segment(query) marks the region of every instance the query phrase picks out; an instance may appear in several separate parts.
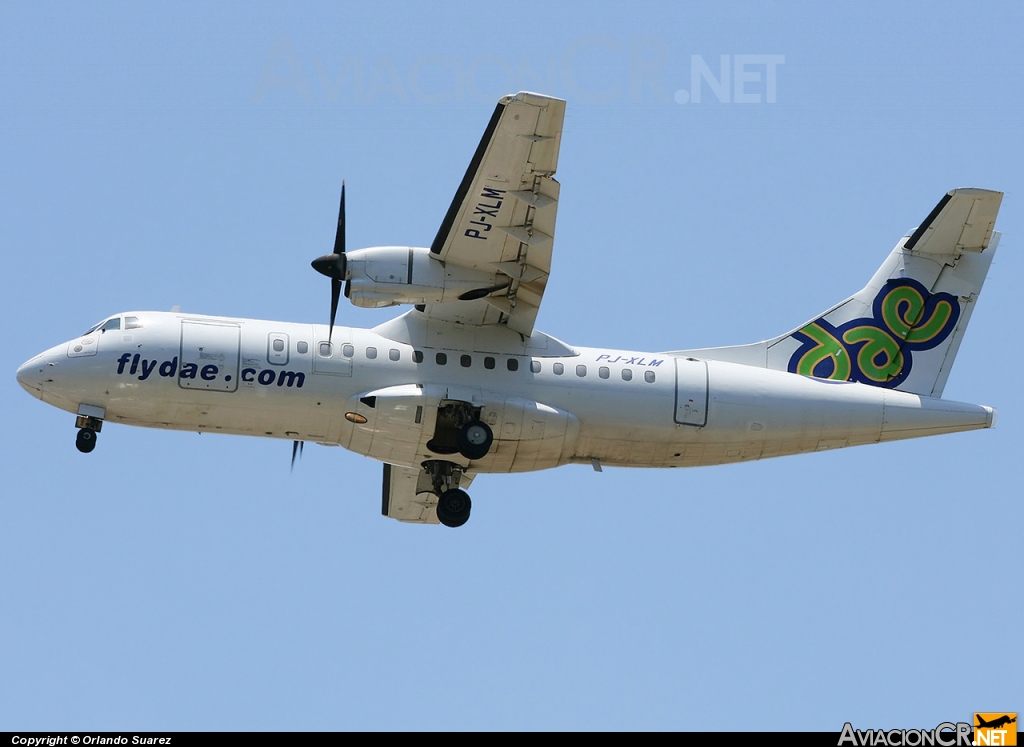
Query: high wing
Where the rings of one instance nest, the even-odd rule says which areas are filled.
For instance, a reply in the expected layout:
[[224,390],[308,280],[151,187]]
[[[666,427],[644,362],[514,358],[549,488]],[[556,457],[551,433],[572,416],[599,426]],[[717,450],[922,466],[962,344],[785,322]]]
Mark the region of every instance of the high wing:
[[556,170],[566,101],[525,91],[500,99],[430,249],[431,256],[445,263],[495,274],[494,285],[464,294],[459,302],[428,305],[425,310],[429,317],[475,325],[506,324],[509,328],[524,335],[531,335],[550,271],[559,189],[559,184],[552,177]]

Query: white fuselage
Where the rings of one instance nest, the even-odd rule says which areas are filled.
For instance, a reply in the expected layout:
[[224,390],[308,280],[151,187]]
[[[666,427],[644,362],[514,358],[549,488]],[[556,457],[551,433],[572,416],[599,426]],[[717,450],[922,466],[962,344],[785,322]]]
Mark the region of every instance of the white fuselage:
[[718,464],[992,426],[992,408],[946,401],[855,383],[825,380],[751,366],[657,354],[566,346],[539,333],[516,347],[490,343],[478,346],[426,330],[416,345],[369,329],[335,327],[329,344],[327,326],[145,311],[141,327],[93,333],[53,348],[22,365],[17,378],[30,393],[51,404],[74,413],[101,411],[105,421],[139,426],[279,438],[337,445],[392,464],[410,467],[438,457],[428,449],[439,405],[446,400],[471,403],[493,430],[495,441],[488,455],[471,463],[458,454],[443,456],[476,472],[529,471],[574,462],[594,462],[610,466],[676,467]]

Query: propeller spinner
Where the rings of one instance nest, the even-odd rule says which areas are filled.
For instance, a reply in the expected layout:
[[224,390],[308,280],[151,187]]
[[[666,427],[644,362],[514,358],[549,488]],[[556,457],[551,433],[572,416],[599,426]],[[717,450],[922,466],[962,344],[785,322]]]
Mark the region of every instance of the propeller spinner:
[[329,337],[329,342],[333,334],[333,329],[344,280],[346,276],[347,260],[345,253],[345,186],[343,181],[341,193],[338,222],[334,249],[333,253],[319,257],[311,263],[312,268],[331,279],[331,304]]

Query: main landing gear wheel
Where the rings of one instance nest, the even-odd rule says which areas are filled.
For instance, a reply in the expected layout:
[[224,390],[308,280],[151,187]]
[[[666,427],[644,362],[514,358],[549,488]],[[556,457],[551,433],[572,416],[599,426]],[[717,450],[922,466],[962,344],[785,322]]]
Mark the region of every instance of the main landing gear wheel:
[[471,510],[471,501],[469,495],[461,489],[452,489],[441,493],[436,510],[437,518],[443,525],[455,528],[463,525],[468,521]]
[[482,459],[488,453],[493,441],[493,432],[487,424],[479,420],[467,422],[459,431],[456,438],[456,442],[460,454],[466,458],[472,460]]
[[87,427],[79,429],[76,439],[76,446],[79,451],[83,453],[89,453],[95,449],[97,436],[95,430]]

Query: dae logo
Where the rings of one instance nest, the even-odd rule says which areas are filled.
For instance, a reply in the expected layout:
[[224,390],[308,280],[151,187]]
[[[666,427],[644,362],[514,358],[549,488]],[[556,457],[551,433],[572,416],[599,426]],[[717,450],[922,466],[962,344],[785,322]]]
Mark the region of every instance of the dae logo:
[[792,356],[788,366],[789,372],[813,377],[862,383],[893,388],[905,380],[912,369],[912,351],[934,348],[947,339],[955,327],[960,315],[960,304],[955,296],[943,292],[932,294],[920,283],[911,279],[889,280],[875,298],[872,305],[873,316],[855,319],[835,327],[822,317],[794,333],[793,338],[802,343]]
[[992,745],[1005,746],[1017,745],[1017,713],[974,713],[974,737],[973,744],[979,747]]

